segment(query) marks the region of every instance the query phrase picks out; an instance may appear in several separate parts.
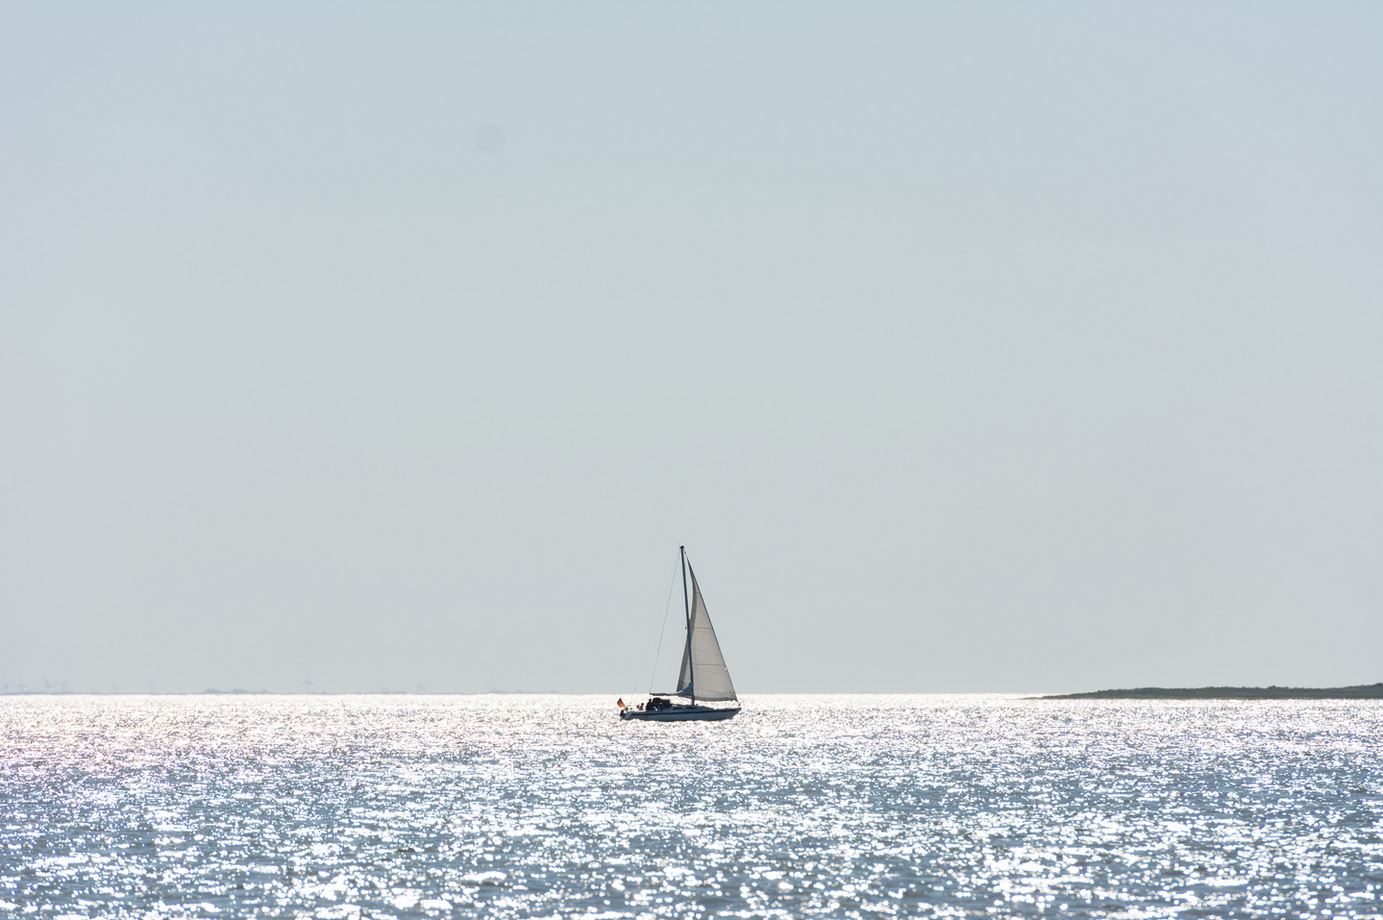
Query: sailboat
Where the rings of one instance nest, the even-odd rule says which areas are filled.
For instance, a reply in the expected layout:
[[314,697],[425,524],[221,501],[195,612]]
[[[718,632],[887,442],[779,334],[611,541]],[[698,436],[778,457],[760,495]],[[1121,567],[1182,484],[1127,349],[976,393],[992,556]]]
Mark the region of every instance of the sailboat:
[[[620,718],[626,720],[665,721],[722,720],[733,718],[740,710],[736,693],[732,682],[693,569],[682,545],[680,551],[686,624],[686,639],[675,691],[651,694],[648,701],[635,707],[629,707],[619,700]],[[729,707],[704,705],[711,702],[731,702],[737,704]],[[689,702],[675,702],[668,697],[680,698]]]

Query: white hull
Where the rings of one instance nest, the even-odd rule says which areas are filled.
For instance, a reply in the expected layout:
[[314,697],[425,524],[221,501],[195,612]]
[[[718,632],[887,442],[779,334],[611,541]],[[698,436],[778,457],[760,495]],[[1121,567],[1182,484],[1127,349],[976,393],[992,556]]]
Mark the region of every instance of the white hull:
[[740,712],[739,707],[727,708],[717,708],[697,706],[674,706],[668,709],[656,710],[639,710],[627,709],[620,712],[621,720],[664,721],[696,721],[728,720]]

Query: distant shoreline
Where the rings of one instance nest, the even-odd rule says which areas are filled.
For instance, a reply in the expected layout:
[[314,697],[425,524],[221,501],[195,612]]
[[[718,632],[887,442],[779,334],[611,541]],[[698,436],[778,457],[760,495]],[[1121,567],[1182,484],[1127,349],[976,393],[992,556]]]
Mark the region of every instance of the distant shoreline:
[[[1235,700],[1310,700],[1383,699],[1383,683],[1334,688],[1254,687],[1221,687],[1175,688],[1153,687],[1113,689],[1061,694],[1037,694],[1014,691],[766,691],[752,696],[887,696],[998,697],[1030,701],[1089,700]],[[614,697],[618,691],[584,691],[570,694],[552,690],[413,690],[391,689],[305,690],[232,689],[210,688],[199,690],[127,690],[0,688],[0,699],[8,697],[239,697],[425,696],[430,697],[543,696],[571,696]]]
[[1282,699],[1290,700],[1327,699],[1383,699],[1383,683],[1332,688],[1300,688],[1275,686],[1263,687],[1223,687],[1173,688],[1151,687],[1128,689],[1111,689],[1077,693],[1047,695],[1033,698],[1045,700],[1108,699],[1156,700],[1175,699],[1226,699],[1259,700]]

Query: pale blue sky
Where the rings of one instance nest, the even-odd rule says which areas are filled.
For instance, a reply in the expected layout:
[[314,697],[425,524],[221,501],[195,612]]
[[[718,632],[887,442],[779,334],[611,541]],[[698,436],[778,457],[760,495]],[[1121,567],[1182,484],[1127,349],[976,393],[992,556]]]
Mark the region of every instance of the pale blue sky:
[[1040,690],[1157,683],[1347,683],[1383,680],[1383,314],[1383,8],[1375,4],[291,4],[131,4],[5,4],[0,16],[0,677],[12,684],[167,690],[208,688],[640,690],[639,657],[658,621],[679,542],[688,543],[740,690]]

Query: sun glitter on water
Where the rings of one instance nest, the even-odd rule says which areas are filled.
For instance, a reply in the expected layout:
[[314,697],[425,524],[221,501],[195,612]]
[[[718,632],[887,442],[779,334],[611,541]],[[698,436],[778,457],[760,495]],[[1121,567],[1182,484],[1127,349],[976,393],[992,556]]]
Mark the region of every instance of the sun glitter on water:
[[1379,916],[1383,875],[1383,707],[1367,702],[1059,702],[964,696],[765,696],[731,723],[621,723],[604,697],[554,696],[0,697],[0,913],[40,916],[320,916],[868,917],[1066,914],[1092,916]]

